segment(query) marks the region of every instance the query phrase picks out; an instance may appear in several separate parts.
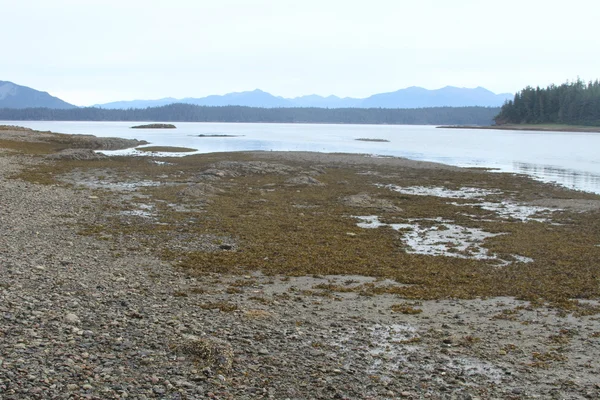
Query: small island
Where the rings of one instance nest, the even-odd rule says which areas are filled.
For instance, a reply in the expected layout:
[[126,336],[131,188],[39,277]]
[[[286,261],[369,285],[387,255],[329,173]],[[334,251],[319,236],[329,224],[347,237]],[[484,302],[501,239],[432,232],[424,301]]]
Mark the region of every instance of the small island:
[[199,134],[194,136],[197,136],[195,137],[210,138],[214,138],[233,137],[238,137],[243,136],[245,135],[241,135],[223,134]]
[[144,125],[132,126],[131,129],[176,129],[176,126],[172,124],[146,124]]
[[376,138],[357,138],[356,141],[374,142],[390,142],[390,141],[386,139]]

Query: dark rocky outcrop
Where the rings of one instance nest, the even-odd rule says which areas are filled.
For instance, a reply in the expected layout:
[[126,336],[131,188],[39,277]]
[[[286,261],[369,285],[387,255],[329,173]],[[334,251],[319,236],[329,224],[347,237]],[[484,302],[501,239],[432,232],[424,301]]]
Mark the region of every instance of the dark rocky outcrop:
[[146,125],[142,125],[132,126],[131,129],[176,129],[176,126],[172,124],[144,124]]
[[68,160],[95,160],[104,159],[108,157],[101,153],[97,153],[93,150],[89,149],[66,149],[54,154],[49,155],[45,158],[59,160],[57,159]]

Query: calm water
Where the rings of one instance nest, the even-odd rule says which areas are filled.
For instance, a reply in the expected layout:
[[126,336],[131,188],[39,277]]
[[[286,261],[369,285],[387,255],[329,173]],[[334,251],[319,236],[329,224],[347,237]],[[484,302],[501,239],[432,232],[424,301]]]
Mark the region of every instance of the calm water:
[[[50,130],[54,132],[143,139],[160,146],[177,146],[195,148],[200,153],[252,150],[339,152],[397,156],[418,160],[432,161],[459,166],[496,168],[501,171],[523,173],[545,181],[555,182],[574,189],[600,193],[600,133],[538,132],[455,129],[438,129],[432,126],[349,125],[277,124],[189,123],[176,123],[177,130],[129,129],[135,122],[74,122],[32,121],[4,122],[0,124],[18,125],[40,130]],[[236,137],[214,138],[196,136],[212,134],[238,135]],[[357,138],[385,139],[390,142],[358,142]]]

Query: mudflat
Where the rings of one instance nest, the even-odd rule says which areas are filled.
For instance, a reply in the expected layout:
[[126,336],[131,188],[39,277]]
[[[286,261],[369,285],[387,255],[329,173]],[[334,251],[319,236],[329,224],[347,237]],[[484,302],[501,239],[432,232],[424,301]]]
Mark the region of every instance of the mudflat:
[[106,157],[91,150],[141,145],[116,139],[45,133],[5,126],[0,131],[0,397],[4,399],[41,398],[300,399],[455,399],[600,398],[600,196],[533,181],[526,177],[389,157],[340,154],[262,152],[219,153],[178,157]]

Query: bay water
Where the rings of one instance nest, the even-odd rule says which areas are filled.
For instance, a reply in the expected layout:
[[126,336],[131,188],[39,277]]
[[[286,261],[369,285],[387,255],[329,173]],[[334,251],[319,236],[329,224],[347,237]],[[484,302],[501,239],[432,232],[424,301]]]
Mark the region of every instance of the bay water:
[[[52,121],[0,121],[4,125],[17,125],[43,131],[74,134],[90,134],[102,137],[134,138],[150,142],[152,146],[171,146],[192,148],[197,153],[223,152],[256,150],[263,151],[300,151],[354,153],[403,157],[415,160],[430,161],[464,167],[483,167],[502,172],[522,173],[547,182],[553,182],[571,188],[600,194],[600,133],[457,129],[446,129],[433,126],[403,125],[348,125],[300,124],[220,123],[175,123],[178,129],[130,129],[145,122],[74,122]],[[132,150],[105,153],[114,154],[133,154]]]

